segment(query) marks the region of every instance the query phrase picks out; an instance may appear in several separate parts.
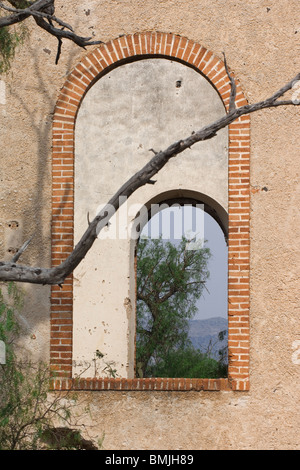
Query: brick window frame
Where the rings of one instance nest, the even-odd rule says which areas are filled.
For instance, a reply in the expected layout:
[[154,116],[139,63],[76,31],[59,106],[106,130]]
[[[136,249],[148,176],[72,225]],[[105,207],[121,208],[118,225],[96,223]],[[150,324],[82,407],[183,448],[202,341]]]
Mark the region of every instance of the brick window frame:
[[[228,353],[229,362],[227,378],[213,379],[159,378],[130,379],[116,378],[72,378],[73,290],[73,275],[69,276],[62,287],[52,285],[51,292],[50,345],[50,365],[56,376],[52,386],[54,390],[66,390],[72,388],[78,390],[173,390],[181,391],[198,390],[218,391],[223,390],[249,391],[249,317],[250,227],[250,116],[246,115],[241,117],[229,126],[228,167]],[[71,252],[73,248],[74,216],[74,137],[76,117],[82,100],[89,89],[99,78],[113,68],[131,60],[155,57],[177,60],[201,73],[214,86],[228,111],[230,92],[230,84],[223,61],[201,45],[184,37],[169,33],[147,32],[119,37],[89,52],[73,70],[68,77],[61,91],[57,101],[53,118],[52,183],[52,243],[51,250],[52,266],[59,265]],[[236,106],[242,106],[248,103],[237,80]]]

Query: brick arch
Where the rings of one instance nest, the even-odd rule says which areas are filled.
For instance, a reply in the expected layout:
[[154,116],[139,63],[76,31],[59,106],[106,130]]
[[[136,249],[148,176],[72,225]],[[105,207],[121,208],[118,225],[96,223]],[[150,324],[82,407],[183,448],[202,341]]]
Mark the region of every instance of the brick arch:
[[[198,43],[177,35],[157,32],[138,33],[117,38],[89,52],[73,70],[66,80],[56,104],[53,121],[52,188],[52,266],[59,265],[73,249],[74,181],[74,136],[76,116],[82,100],[84,96],[93,83],[112,68],[128,61],[149,57],[158,57],[181,61],[182,63],[192,67],[208,79],[218,92],[226,110],[229,105],[230,83],[222,60]],[[229,370],[228,379],[83,379],[76,382],[76,388],[83,389],[173,390],[249,390],[249,251],[250,237],[249,233],[250,215],[250,116],[242,116],[229,126],[228,171],[229,232],[228,247],[229,251],[228,268],[228,324]],[[58,389],[64,389],[74,385],[72,378],[72,318],[73,280],[71,275],[61,287],[53,285],[51,293],[51,320],[50,357],[51,367],[57,371],[58,378],[54,387]],[[237,85],[236,105],[241,106],[248,103],[238,82]]]

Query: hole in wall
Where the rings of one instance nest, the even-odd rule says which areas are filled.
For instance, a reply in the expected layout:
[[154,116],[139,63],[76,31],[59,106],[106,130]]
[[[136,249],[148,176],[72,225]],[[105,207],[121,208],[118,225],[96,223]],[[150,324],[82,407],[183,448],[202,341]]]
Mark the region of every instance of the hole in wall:
[[12,229],[17,229],[19,226],[19,222],[17,221],[9,221],[8,223],[7,221],[7,226]]

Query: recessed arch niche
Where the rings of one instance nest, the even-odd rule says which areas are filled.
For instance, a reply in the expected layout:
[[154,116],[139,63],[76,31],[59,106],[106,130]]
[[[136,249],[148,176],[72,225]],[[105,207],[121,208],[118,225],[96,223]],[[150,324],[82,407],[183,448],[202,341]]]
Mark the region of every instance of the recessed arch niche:
[[[86,227],[87,214],[94,215],[101,204],[105,204],[121,185],[151,158],[150,148],[157,150],[165,148],[173,142],[214,121],[224,115],[224,105],[217,92],[203,76],[184,64],[164,58],[146,58],[118,66],[102,77],[89,89],[82,102],[77,117],[75,128],[74,238],[76,243]],[[74,373],[92,375],[86,364],[95,357],[95,351],[101,351],[106,361],[112,364],[120,377],[134,378],[134,321],[135,313],[132,281],[134,277],[130,262],[130,231],[125,228],[130,224],[136,208],[163,192],[187,188],[191,191],[199,191],[214,200],[226,210],[228,206],[228,129],[224,128],[213,140],[200,143],[172,160],[155,176],[156,184],[143,186],[130,197],[113,219],[109,230],[101,235],[74,274],[73,325],[74,329],[73,346]],[[102,374],[100,360],[96,374]]]

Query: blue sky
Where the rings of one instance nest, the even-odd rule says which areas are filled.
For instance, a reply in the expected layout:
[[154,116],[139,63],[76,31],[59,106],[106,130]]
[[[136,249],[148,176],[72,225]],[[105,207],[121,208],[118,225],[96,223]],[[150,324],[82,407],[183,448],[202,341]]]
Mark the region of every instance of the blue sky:
[[[207,289],[204,289],[202,297],[198,302],[198,312],[194,319],[203,319],[221,316],[227,319],[227,248],[223,233],[217,222],[208,214],[199,208],[189,206],[185,206],[180,208],[165,209],[151,219],[151,223],[146,224],[141,234],[150,236],[149,229],[149,224],[151,227],[151,235],[157,237],[161,233],[164,238],[169,238],[171,233],[171,240],[175,232],[176,238],[181,238],[180,234],[186,233],[190,231],[197,234],[197,239],[205,238],[206,242],[205,246],[209,247],[212,255],[209,261],[208,268],[210,272],[210,277],[206,285]],[[170,225],[174,219],[174,225],[173,232],[170,233]],[[181,221],[184,220],[184,225]]]

